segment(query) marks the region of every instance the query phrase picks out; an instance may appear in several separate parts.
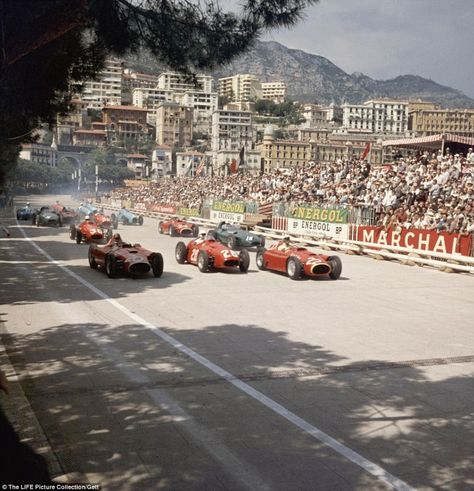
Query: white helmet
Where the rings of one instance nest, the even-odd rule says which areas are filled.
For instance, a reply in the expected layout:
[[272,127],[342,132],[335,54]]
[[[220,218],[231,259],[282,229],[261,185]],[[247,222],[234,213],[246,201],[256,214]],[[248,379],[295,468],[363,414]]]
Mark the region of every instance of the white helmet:
[[86,215],[85,218],[85,220],[90,220],[90,215]]

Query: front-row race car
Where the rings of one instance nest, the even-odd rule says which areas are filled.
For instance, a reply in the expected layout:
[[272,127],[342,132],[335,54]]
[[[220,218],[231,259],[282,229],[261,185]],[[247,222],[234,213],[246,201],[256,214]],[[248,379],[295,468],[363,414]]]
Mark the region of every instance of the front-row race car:
[[158,229],[160,234],[167,234],[171,236],[193,237],[197,237],[199,234],[199,226],[178,218],[174,216],[174,218],[164,221],[160,221],[158,225]]
[[109,278],[114,278],[120,275],[142,276],[151,271],[154,277],[161,277],[163,272],[163,257],[161,253],[156,252],[152,252],[144,248],[139,244],[132,244],[123,242],[119,234],[115,234],[106,245],[102,245],[90,244],[88,255],[89,264],[92,269],[102,268],[106,273]]
[[238,267],[242,273],[247,273],[250,262],[250,257],[248,251],[244,250],[237,252],[232,250],[212,237],[206,237],[204,235],[194,240],[190,241],[187,245],[183,242],[178,242],[175,251],[175,255],[177,262],[181,264],[188,263],[197,265],[201,272],[206,272],[212,269],[221,269],[229,267]]
[[342,270],[342,262],[338,256],[328,256],[312,252],[306,248],[291,244],[289,237],[272,244],[269,249],[261,248],[257,251],[256,259],[257,267],[261,270],[271,270],[286,273],[291,279],[296,280],[306,277],[328,277],[335,280],[340,277]]
[[60,215],[54,211],[48,206],[44,206],[40,208],[38,213],[32,215],[32,223],[37,225],[38,227],[42,225],[48,226],[52,226],[61,227],[62,225],[62,220]]
[[113,233],[111,226],[104,228],[103,225],[99,224],[89,216],[87,215],[83,221],[77,225],[73,224],[70,225],[70,236],[71,240],[75,240],[77,244],[84,242],[98,242],[104,240],[108,240],[112,237]]
[[111,214],[112,223],[114,224],[114,228],[117,228],[119,222],[125,225],[143,225],[144,221],[143,215],[138,215],[129,210],[125,209],[121,209],[117,212]]
[[262,247],[265,246],[265,237],[245,230],[234,224],[233,224],[224,221],[219,223],[215,229],[209,231],[209,234],[214,236],[218,240],[232,249],[236,249],[238,247],[249,247],[258,246]]
[[38,214],[39,210],[30,206],[30,203],[27,203],[25,207],[19,208],[16,211],[16,216],[17,220],[30,220],[34,217],[32,216]]

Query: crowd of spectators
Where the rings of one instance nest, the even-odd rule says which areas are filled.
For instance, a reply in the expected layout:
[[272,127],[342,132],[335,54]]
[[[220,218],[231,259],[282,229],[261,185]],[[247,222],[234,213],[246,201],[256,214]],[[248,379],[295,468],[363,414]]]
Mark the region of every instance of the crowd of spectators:
[[116,190],[113,194],[114,198],[127,199],[148,204],[178,204],[198,209],[206,199],[255,201],[260,205],[278,202],[324,206],[351,206],[370,211],[369,215],[373,224],[387,228],[413,228],[462,233],[474,233],[474,153],[471,149],[466,156],[447,152],[444,156],[441,152],[397,159],[393,163],[380,166],[372,166],[366,162],[341,160],[331,163],[308,163],[302,167],[281,169],[258,176],[238,174],[208,177],[185,177],[168,179],[146,186]]

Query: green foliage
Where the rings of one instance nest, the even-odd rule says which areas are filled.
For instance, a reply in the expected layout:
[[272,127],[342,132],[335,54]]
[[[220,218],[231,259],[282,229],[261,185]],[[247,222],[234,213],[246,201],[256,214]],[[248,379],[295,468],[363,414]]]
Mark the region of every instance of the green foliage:
[[264,116],[268,116],[280,118],[278,123],[282,125],[297,125],[305,121],[300,112],[301,108],[301,105],[290,101],[286,101],[282,103],[278,104],[270,100],[258,100],[255,105],[255,109],[257,113]]

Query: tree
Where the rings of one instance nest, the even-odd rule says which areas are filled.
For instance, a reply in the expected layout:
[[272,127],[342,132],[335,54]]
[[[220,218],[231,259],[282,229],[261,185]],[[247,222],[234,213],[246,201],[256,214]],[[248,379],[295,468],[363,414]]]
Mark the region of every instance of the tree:
[[33,131],[41,122],[53,124],[56,114],[67,112],[72,93],[80,89],[79,81],[93,78],[104,65],[105,56],[112,54],[120,56],[146,48],[159,60],[171,68],[189,73],[225,64],[238,54],[248,49],[263,30],[293,25],[300,17],[305,7],[320,0],[246,0],[239,14],[222,11],[217,0],[204,0],[194,4],[187,0],[50,0],[43,2],[36,0],[2,1],[0,8],[0,181],[4,179],[6,171],[16,159],[20,144],[34,140]]

